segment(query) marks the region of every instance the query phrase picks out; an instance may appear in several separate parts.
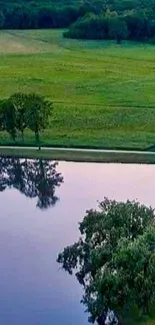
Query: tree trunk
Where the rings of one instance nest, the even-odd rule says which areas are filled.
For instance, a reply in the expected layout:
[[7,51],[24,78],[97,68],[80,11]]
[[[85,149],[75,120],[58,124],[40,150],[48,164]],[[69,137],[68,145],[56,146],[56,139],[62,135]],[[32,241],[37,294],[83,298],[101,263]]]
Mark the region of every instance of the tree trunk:
[[16,138],[16,130],[14,129],[7,131],[9,132],[11,137],[14,142],[15,142]]
[[122,41],[121,37],[117,36],[117,44],[120,45],[121,45]]
[[22,130],[21,133],[22,142],[24,142],[24,130]]
[[38,146],[38,150],[40,151],[41,150],[40,139],[40,138],[38,130],[35,132],[36,139]]
[[149,315],[150,309],[149,298],[146,294],[144,297],[143,307],[142,305],[143,314],[145,315]]

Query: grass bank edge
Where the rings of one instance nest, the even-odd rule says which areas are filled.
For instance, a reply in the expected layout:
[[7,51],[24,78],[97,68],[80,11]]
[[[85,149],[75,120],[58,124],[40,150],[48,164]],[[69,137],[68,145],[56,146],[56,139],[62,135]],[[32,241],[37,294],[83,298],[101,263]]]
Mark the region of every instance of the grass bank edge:
[[[51,141],[45,141],[41,139],[40,141],[40,145],[42,149],[47,148],[51,149],[56,148],[60,148],[60,151],[62,148],[69,149],[78,149],[85,150],[83,149],[96,150],[105,150],[132,151],[136,151],[137,153],[142,151],[145,152],[155,152],[155,146],[153,141],[149,144],[143,144],[139,143],[135,146],[129,145],[129,146],[122,142],[123,143],[119,145],[111,142],[109,145],[105,144],[95,143],[92,142],[92,145],[90,142],[83,140],[85,141],[77,141],[75,140],[67,142],[68,141],[62,141],[62,139],[55,140]],[[11,140],[9,141],[5,139],[0,139],[0,148],[6,147],[10,147],[11,148],[16,147],[28,149],[29,148],[38,147],[38,143],[34,140],[27,138],[24,141],[20,140],[22,141],[17,140],[15,141]],[[2,131],[0,134],[1,135]]]
[[55,160],[64,161],[87,162],[110,163],[126,163],[149,164],[155,164],[155,154],[152,155],[151,153],[145,154],[140,153],[136,154],[137,153],[104,152],[106,153],[100,152],[73,151],[67,150],[56,150],[52,149],[46,150],[42,148],[41,150],[36,149],[22,148],[6,148],[0,147],[0,155],[6,157],[17,157],[33,159],[38,158]]

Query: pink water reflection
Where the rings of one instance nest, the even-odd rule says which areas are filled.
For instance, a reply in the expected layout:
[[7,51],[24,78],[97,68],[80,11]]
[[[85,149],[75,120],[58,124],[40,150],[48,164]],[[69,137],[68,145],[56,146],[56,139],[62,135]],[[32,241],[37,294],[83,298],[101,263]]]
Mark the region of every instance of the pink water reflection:
[[97,200],[102,200],[105,196],[117,200],[136,199],[145,204],[155,206],[155,166],[151,165],[92,164],[73,163],[61,162],[58,168],[64,177],[64,184],[56,190],[56,195],[60,196],[60,201],[53,208],[42,211],[36,208],[36,200],[28,198],[21,194],[16,190],[6,190],[0,194],[0,257],[1,261],[0,266],[0,286],[1,290],[0,301],[0,324],[11,325],[54,325],[62,325],[63,321],[67,325],[72,325],[74,320],[74,325],[87,325],[87,317],[84,313],[84,309],[79,303],[82,294],[80,286],[74,279],[63,272],[58,270],[59,267],[56,262],[57,255],[65,246],[74,242],[79,237],[78,222],[83,218],[86,209],[97,207]]

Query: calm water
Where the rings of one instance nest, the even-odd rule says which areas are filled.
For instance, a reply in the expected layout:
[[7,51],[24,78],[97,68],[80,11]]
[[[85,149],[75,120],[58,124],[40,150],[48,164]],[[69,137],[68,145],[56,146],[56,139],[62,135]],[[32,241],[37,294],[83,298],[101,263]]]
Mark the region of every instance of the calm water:
[[[43,164],[39,162],[33,162],[29,165],[23,161],[16,161],[0,159],[0,259],[0,324],[5,325],[88,325],[87,316],[80,301],[82,294],[81,288],[74,278],[60,270],[56,261],[57,255],[66,245],[71,244],[78,238],[78,223],[84,215],[86,209],[97,207],[97,200],[101,200],[105,196],[118,200],[137,199],[144,204],[155,206],[155,166],[137,165],[103,164],[70,163],[62,162],[57,166]],[[61,176],[57,172],[62,174],[64,179],[63,184]]]

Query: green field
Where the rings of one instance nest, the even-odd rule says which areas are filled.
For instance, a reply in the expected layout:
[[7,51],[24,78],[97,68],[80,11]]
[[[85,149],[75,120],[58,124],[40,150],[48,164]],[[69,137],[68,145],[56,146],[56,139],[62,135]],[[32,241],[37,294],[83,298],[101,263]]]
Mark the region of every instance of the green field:
[[[49,127],[42,136],[43,144],[50,145],[75,146],[145,149],[155,145],[155,45],[125,42],[121,45],[117,45],[113,42],[95,41],[82,41],[63,39],[61,30],[34,30],[32,31],[0,31],[0,88],[1,98],[5,98],[11,94],[18,91],[29,92],[33,91],[51,99],[54,104],[53,116]],[[0,133],[0,144],[10,143],[10,138],[6,133]],[[32,133],[26,132],[25,145],[34,143]]]

